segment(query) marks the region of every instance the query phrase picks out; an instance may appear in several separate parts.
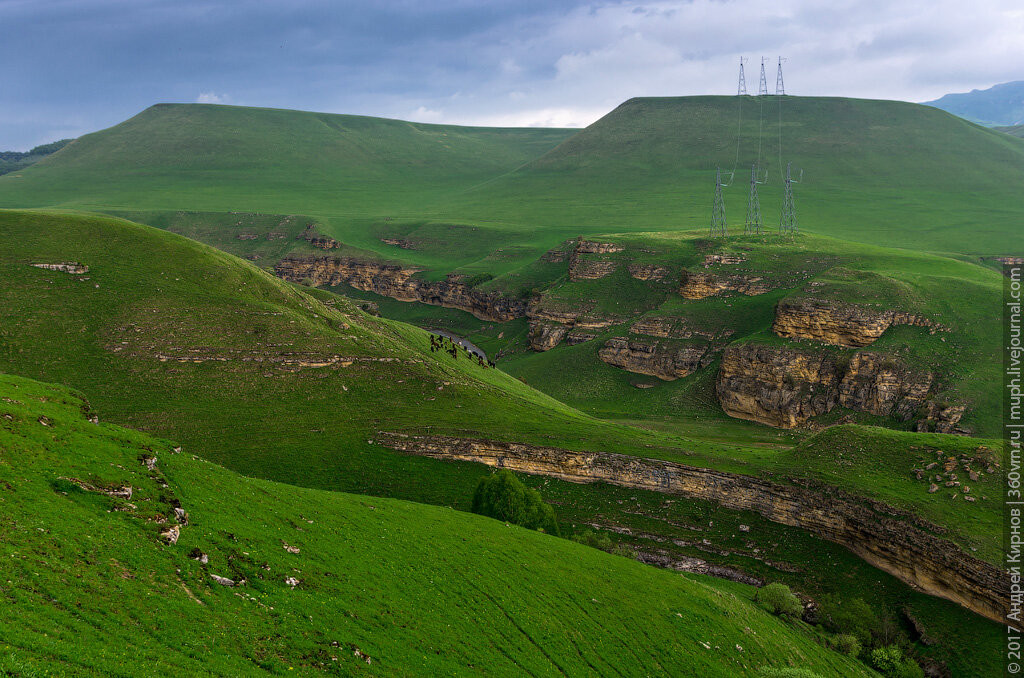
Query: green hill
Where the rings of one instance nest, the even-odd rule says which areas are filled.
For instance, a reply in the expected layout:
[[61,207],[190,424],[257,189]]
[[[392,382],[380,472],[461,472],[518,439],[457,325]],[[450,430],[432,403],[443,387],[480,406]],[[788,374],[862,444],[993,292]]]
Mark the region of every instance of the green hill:
[[[861,494],[907,508],[947,528],[949,539],[989,560],[997,550],[998,536],[988,528],[998,514],[995,502],[951,503],[905,477],[918,452],[907,452],[907,468],[883,462],[868,473],[835,475],[835,465],[813,447],[811,455],[781,443],[748,446],[699,440],[597,420],[541,394],[503,372],[482,367],[464,354],[431,353],[426,333],[409,326],[364,315],[348,300],[325,291],[289,285],[231,256],[173,234],[119,220],[69,213],[0,212],[0,237],[9,245],[0,255],[0,371],[62,383],[85,392],[102,419],[180,441],[186,450],[245,474],[311,488],[351,491],[465,508],[483,467],[396,454],[372,442],[378,431],[442,434],[657,457],[747,474],[809,474]],[[964,675],[983,675],[962,648],[956,628],[971,626],[971,647],[991,647],[999,629],[948,602],[927,597],[870,567],[843,548],[753,514],[725,510],[709,502],[667,500],[663,494],[536,477],[527,481],[556,500],[563,531],[570,534],[593,527],[615,541],[626,539],[659,558],[719,564],[769,581],[783,580],[807,594],[870,598],[881,615],[911,610],[941,645],[918,650],[945,661]],[[920,443],[973,455],[972,441],[946,443],[941,435]],[[90,270],[69,273],[30,265],[78,262]],[[875,456],[871,431],[857,453]],[[877,436],[882,452],[897,449],[883,436]],[[916,445],[913,433],[898,448]]]
[[995,129],[1002,132],[1018,137],[1024,137],[1024,124],[1021,125],[996,127]]
[[[780,179],[788,162],[803,173],[802,183],[794,187],[801,229],[853,241],[923,250],[981,254],[1022,250],[1024,241],[1014,227],[1024,213],[1024,199],[1016,188],[1024,179],[1024,144],[929,107],[897,102],[833,98],[779,97],[687,97],[631,100],[531,164],[471,192],[461,213],[481,218],[486,213],[522,223],[573,224],[582,234],[602,226],[606,232],[706,228],[710,219],[716,165],[728,173],[736,169],[735,184],[725,189],[727,214],[736,232],[745,214],[751,165],[761,156],[761,166],[768,170],[768,184],[760,187],[761,204],[769,227],[777,225],[782,193]],[[737,144],[737,124],[742,107],[743,122]]]
[[[788,163],[805,172],[796,192],[801,229],[849,240],[929,251],[992,255],[1020,254],[1024,244],[1014,226],[1024,214],[1024,199],[1016,188],[1024,178],[1024,143],[927,106],[887,101],[794,97],[687,97],[629,100],[579,134],[564,130],[509,130],[426,125],[361,117],[202,105],[157,105],[121,125],[84,137],[29,169],[0,179],[0,207],[64,206],[109,211],[172,213],[183,210],[220,214],[210,225],[230,230],[233,211],[307,215],[321,221],[324,233],[349,245],[433,267],[478,265],[495,274],[519,268],[568,237],[606,232],[704,228],[710,216],[716,166],[735,173],[735,183],[726,189],[727,212],[735,227],[746,208],[748,169],[759,158],[770,175],[760,194],[768,225],[774,225],[781,201],[781,168]],[[424,245],[403,249],[382,241],[408,237]]]
[[[802,667],[822,676],[872,676],[863,665],[825,649],[804,624],[783,622],[753,605],[751,588],[671,573],[486,518],[407,502],[309,490],[242,477],[187,454],[175,454],[171,443],[113,425],[89,423],[90,405],[69,390],[0,374],[0,558],[4,564],[0,616],[0,674],[13,676],[324,675],[597,675],[660,675],[755,676],[762,667]],[[160,535],[176,530],[175,543]]]
[[424,124],[368,117],[211,105],[159,104],[110,129],[85,136],[0,188],[3,206],[134,207],[152,209],[198,209],[317,213],[361,213],[369,210],[381,214],[415,205],[502,174],[540,155],[571,135],[575,130],[477,128]]

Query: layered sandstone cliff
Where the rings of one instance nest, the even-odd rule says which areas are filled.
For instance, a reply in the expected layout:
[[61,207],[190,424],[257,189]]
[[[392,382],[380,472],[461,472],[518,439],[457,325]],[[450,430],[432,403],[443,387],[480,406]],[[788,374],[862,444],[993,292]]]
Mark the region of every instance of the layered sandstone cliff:
[[586,256],[587,255],[604,255],[621,252],[623,247],[610,243],[587,241],[580,237],[576,242],[569,256],[569,280],[574,281],[604,278],[618,268],[614,260],[602,257]]
[[913,314],[830,300],[796,297],[781,300],[777,305],[772,330],[778,336],[787,338],[810,339],[833,345],[849,347],[863,347],[871,344],[893,325],[913,325],[927,327],[933,332],[940,329],[938,325],[926,318]]
[[751,296],[759,295],[771,291],[772,287],[764,278],[755,275],[735,274],[724,275],[700,271],[691,271],[684,269],[682,273],[679,294],[685,298],[697,300],[733,292]]
[[755,421],[782,428],[793,428],[813,417],[825,414],[838,406],[879,416],[894,416],[907,421],[927,402],[934,375],[912,371],[899,361],[878,353],[863,351],[855,353],[845,366],[831,354],[805,352],[796,349],[750,343],[728,347],[724,352],[716,384],[716,393],[724,411],[731,416]]
[[599,351],[599,357],[605,363],[631,372],[653,376],[669,381],[684,377],[712,361],[712,351],[709,344],[694,344],[680,345],[674,342],[659,339],[643,340],[615,337],[608,340]]
[[728,509],[753,511],[775,522],[804,529],[830,541],[844,546],[870,564],[927,593],[951,600],[982,616],[999,622],[1006,613],[1009,590],[1008,576],[999,568],[969,555],[949,541],[935,535],[942,530],[887,504],[857,497],[827,486],[813,487],[794,478],[793,485],[785,485],[756,478],[658,460],[609,453],[581,452],[523,444],[433,436],[413,436],[381,432],[377,437],[382,444],[399,451],[440,459],[470,461],[527,473],[547,475],[574,482],[604,482],[621,486],[649,490],[714,502]]
[[346,257],[291,257],[283,260],[275,266],[275,272],[279,277],[292,282],[309,282],[312,286],[347,284],[359,290],[370,291],[402,301],[414,301],[467,311],[484,320],[502,322],[525,316],[528,305],[526,301],[502,296],[496,293],[481,292],[457,280],[427,281],[413,277],[420,269],[392,264],[362,261]]

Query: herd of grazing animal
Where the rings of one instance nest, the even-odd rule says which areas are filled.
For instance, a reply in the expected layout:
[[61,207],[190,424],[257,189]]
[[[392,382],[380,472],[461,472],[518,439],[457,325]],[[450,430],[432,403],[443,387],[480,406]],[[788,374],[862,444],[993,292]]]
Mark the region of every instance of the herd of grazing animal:
[[[454,358],[458,359],[460,345],[451,340],[449,337],[442,335],[435,335],[431,332],[430,337],[430,352],[443,351],[448,353]],[[478,364],[484,368],[494,368],[496,364],[480,354],[463,349],[470,359],[475,358]]]

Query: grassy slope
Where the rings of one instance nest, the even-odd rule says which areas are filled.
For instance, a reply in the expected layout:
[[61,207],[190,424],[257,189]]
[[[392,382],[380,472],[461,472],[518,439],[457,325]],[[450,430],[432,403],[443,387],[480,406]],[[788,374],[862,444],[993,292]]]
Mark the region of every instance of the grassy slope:
[[[805,170],[804,182],[794,188],[802,229],[850,240],[921,250],[980,254],[1022,251],[1024,241],[1013,227],[1024,210],[1024,199],[1014,187],[1024,181],[1024,143],[928,107],[896,102],[832,98],[787,98],[782,99],[782,162]],[[535,162],[469,194],[464,213],[473,216],[487,214],[525,223],[571,224],[580,230],[662,230],[668,227],[704,227],[710,217],[715,167],[737,168],[736,185],[725,190],[727,210],[735,229],[746,209],[749,167],[757,159],[759,107],[763,106],[765,123],[761,144],[762,166],[769,168],[769,184],[761,187],[761,204],[770,226],[781,205],[778,123],[780,99],[745,98],[742,134],[737,164],[737,98],[731,97],[632,99]],[[472,209],[474,193],[481,197]]]
[[[746,206],[745,168],[755,161],[760,137],[762,164],[770,169],[770,184],[761,187],[761,200],[769,225],[780,208],[778,99],[744,98],[742,137],[737,162],[736,97],[632,99],[574,137],[563,130],[491,130],[423,125],[358,117],[200,105],[159,105],[116,127],[83,138],[16,177],[0,178],[0,206],[67,206],[109,210],[305,213],[323,221],[325,232],[349,244],[433,267],[468,266],[498,274],[520,268],[565,238],[587,233],[703,227],[709,217],[714,167],[738,168],[737,183],[725,193],[734,225]],[[1024,245],[1013,226],[1024,213],[1024,199],[1015,188],[1024,178],[1024,142],[977,126],[933,108],[904,103],[847,99],[786,97],[782,103],[784,159],[807,171],[796,191],[802,229],[852,240],[924,250],[994,255],[1022,253]],[[381,237],[409,237],[421,243],[416,250],[383,245]],[[214,224],[228,229],[233,221],[226,216]],[[759,109],[763,107],[764,126],[759,138]]]
[[5,206],[65,205],[78,207],[121,206],[155,209],[250,210],[284,212],[330,211],[344,213],[383,209],[384,214],[399,206],[414,204],[504,173],[547,151],[575,131],[554,129],[477,128],[424,124],[367,117],[226,106],[159,104],[112,128],[81,137],[60,153],[3,185]]
[[[407,325],[366,318],[342,299],[323,291],[295,289],[211,248],[156,230],[104,218],[49,214],[0,212],[0,236],[13,245],[0,256],[3,280],[0,326],[0,370],[60,382],[85,390],[104,419],[140,427],[183,441],[187,449],[249,474],[316,488],[355,491],[464,507],[481,467],[398,456],[366,441],[380,428],[431,431],[654,456],[753,474],[766,470],[789,472],[791,453],[780,447],[745,447],[707,443],[599,422],[550,400],[496,370],[480,370],[465,360],[427,352],[424,334]],[[789,528],[696,502],[665,502],[661,495],[535,479],[559,495],[559,511],[571,525],[610,519],[636,531],[670,530],[686,538],[696,529],[717,545],[722,540],[748,555],[719,555],[716,548],[662,544],[657,547],[736,566],[769,579],[783,578],[814,596],[838,589],[899,609],[908,605],[944,643],[931,651],[955,666],[971,667],[953,630],[972,619],[972,647],[990,647],[994,630],[953,605],[917,594],[862,563],[843,549]],[[160,362],[152,354],[200,348],[235,349],[250,357],[302,350],[420,360],[424,363],[365,363],[343,368],[289,370],[244,360],[198,363]],[[922,511],[930,520],[974,526],[969,517],[938,511],[925,491],[886,484],[878,491],[846,473],[843,486]],[[80,259],[92,267],[87,277],[40,271],[28,262]],[[640,495],[662,522],[621,504]],[[950,537],[966,545],[977,544],[978,536],[952,526]],[[793,565],[779,570],[765,564],[757,552]],[[981,535],[983,557],[997,535]],[[754,526],[753,535],[735,532],[738,522]]]
[[[347,674],[358,670],[377,675],[535,674],[666,675],[753,676],[760,666],[799,665],[829,676],[869,675],[864,668],[816,644],[805,626],[780,622],[752,605],[750,588],[672,574],[568,542],[468,514],[399,501],[306,490],[240,476],[186,454],[172,455],[171,444],[125,428],[87,423],[82,399],[65,389],[0,374],[0,557],[5,564],[0,615],[0,672],[64,675],[237,675],[262,669],[270,674]],[[190,521],[175,546],[161,545],[153,518],[172,515],[176,502],[188,511]],[[76,478],[94,487],[133,486],[131,503],[78,487],[66,478]],[[248,582],[232,590],[213,583],[210,573]],[[157,454],[157,471],[146,471],[139,458]],[[186,557],[193,548],[209,555],[207,566]],[[369,666],[353,655],[356,648],[373,659]],[[288,576],[300,580],[294,589],[284,582]],[[284,543],[300,548],[296,555],[284,550]]]

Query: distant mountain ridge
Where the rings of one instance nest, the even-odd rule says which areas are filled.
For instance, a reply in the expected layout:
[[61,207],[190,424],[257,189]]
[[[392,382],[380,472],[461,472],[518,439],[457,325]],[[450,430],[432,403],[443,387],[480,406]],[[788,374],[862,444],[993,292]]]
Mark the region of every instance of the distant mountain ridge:
[[989,126],[1014,126],[1024,124],[1024,80],[995,85],[985,90],[976,89],[966,93],[952,93],[935,100],[922,103],[941,109],[972,121]]

